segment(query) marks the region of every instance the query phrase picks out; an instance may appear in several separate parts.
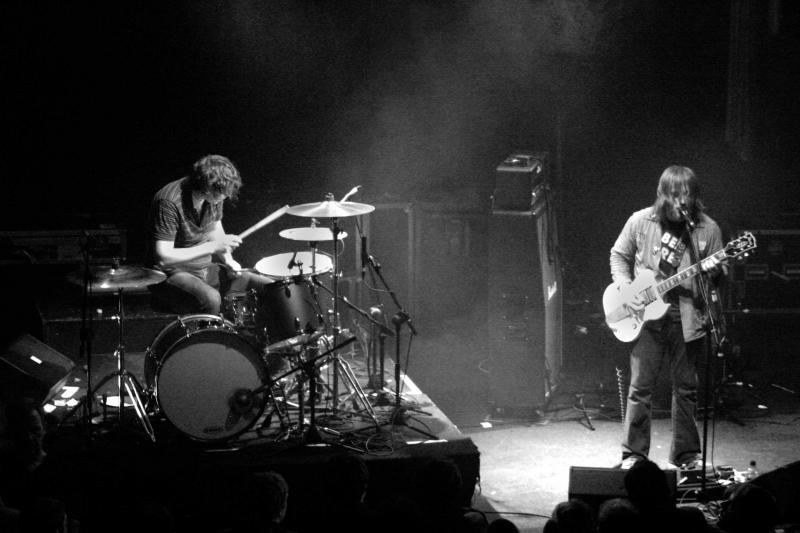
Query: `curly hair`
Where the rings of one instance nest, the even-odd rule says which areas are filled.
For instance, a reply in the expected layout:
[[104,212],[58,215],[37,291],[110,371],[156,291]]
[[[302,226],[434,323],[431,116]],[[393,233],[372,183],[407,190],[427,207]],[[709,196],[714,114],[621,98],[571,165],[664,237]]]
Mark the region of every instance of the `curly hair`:
[[189,174],[189,186],[191,190],[223,194],[231,200],[235,200],[242,185],[242,180],[238,170],[228,158],[218,155],[206,155],[195,162]]

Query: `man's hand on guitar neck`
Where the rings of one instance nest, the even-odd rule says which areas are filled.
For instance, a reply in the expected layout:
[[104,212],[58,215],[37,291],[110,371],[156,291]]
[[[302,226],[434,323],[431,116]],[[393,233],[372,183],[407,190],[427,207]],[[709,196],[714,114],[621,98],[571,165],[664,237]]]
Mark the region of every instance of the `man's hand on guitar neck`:
[[700,261],[700,267],[702,271],[713,277],[717,275],[722,272],[722,262],[713,255],[712,255]]

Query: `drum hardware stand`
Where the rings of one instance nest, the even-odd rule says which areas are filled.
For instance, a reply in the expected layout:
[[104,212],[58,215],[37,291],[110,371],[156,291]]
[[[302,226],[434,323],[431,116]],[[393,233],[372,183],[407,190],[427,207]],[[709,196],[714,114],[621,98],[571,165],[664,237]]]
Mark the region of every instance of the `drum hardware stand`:
[[[338,310],[339,289],[338,284],[339,275],[338,266],[338,237],[341,230],[338,224],[338,218],[333,218],[332,226],[333,248],[333,306],[332,329],[334,345],[338,344],[338,340],[340,332],[340,326]],[[339,411],[338,365],[336,364],[339,360],[337,352],[333,352],[333,358],[335,363],[333,367],[333,386],[332,384],[333,396],[332,412],[335,417]],[[333,201],[333,195],[329,192],[325,198]]]
[[[369,416],[377,427],[378,423],[372,404],[369,401],[368,396],[360,385],[348,362],[336,357],[335,363],[343,373],[354,394],[361,400]],[[342,301],[350,308],[364,317],[375,327],[379,328],[382,336],[393,335],[391,331],[385,326],[363,310],[351,302],[344,296],[337,297]],[[334,293],[318,280],[314,279],[313,283],[335,297]],[[383,375],[383,360],[381,360],[381,379]],[[338,397],[334,393],[335,403],[338,402]]]
[[94,389],[98,390],[109,380],[116,377],[119,396],[118,418],[121,427],[123,422],[124,402],[125,392],[130,397],[136,413],[152,442],[155,442],[155,433],[145,410],[139,391],[143,390],[134,375],[127,370],[125,362],[124,330],[123,326],[124,320],[123,289],[119,288],[117,292],[117,301],[118,307],[117,314],[114,318],[117,322],[118,345],[115,351],[117,359],[117,370],[103,378]]
[[[334,362],[332,384],[333,397],[332,412],[333,416],[337,416],[339,409],[339,373],[341,372],[352,388],[362,401],[370,417],[377,427],[378,423],[374,411],[363,390],[360,386],[348,363],[342,360],[335,349],[331,358]],[[339,235],[342,231],[338,224],[338,218],[333,218],[332,227],[333,249],[333,307],[332,328],[334,345],[338,344],[341,331],[338,312],[339,292],[338,281],[339,277],[338,250]],[[333,200],[333,194],[327,193],[326,200]]]
[[[329,428],[317,425],[316,417],[317,387],[316,371],[318,362],[326,358],[331,354],[355,340],[355,335],[322,353],[309,358],[301,358],[300,366],[289,370],[275,378],[272,383],[276,382],[291,374],[300,370],[304,377],[298,377],[298,430],[300,434],[301,444],[330,444],[323,440],[321,432],[329,434],[338,438],[342,437],[342,433]],[[308,381],[309,397],[309,423],[305,423],[305,415],[303,387],[303,381]],[[253,397],[272,385],[267,384],[252,391],[246,392],[249,396]],[[360,449],[348,446],[339,442],[335,444],[362,453]]]

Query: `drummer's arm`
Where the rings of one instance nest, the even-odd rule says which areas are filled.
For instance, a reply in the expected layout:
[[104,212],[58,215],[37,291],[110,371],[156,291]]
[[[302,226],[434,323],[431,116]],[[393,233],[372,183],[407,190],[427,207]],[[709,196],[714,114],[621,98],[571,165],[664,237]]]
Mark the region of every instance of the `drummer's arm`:
[[158,267],[172,267],[201,257],[217,253],[220,247],[216,241],[208,241],[195,246],[184,248],[176,248],[173,241],[163,240],[157,240],[155,243],[155,256]]
[[232,250],[239,246],[242,242],[241,238],[236,235],[226,235],[221,221],[217,221],[212,232],[208,235],[212,240],[217,242],[226,243],[223,250],[214,252],[213,253],[222,259],[222,263],[234,271],[241,271],[241,265],[232,257]]

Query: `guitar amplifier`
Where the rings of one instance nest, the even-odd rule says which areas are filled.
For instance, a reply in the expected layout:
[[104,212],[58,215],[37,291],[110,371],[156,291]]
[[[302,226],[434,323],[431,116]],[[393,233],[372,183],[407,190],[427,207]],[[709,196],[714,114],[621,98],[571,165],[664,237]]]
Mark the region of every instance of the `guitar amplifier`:
[[756,314],[763,312],[780,312],[795,313],[800,312],[800,244],[800,229],[780,229],[778,230],[751,230],[758,243],[757,247],[744,262],[734,262],[730,271],[730,294],[728,299],[730,310]]
[[[126,243],[126,230],[117,228],[102,228],[85,230],[71,229],[23,231],[0,231],[0,240],[7,248],[15,250],[31,264],[52,265],[73,265],[83,263],[83,251],[88,248],[90,261],[95,264],[110,264],[117,258],[123,258],[127,256]],[[2,258],[0,262],[8,263],[10,259]]]

